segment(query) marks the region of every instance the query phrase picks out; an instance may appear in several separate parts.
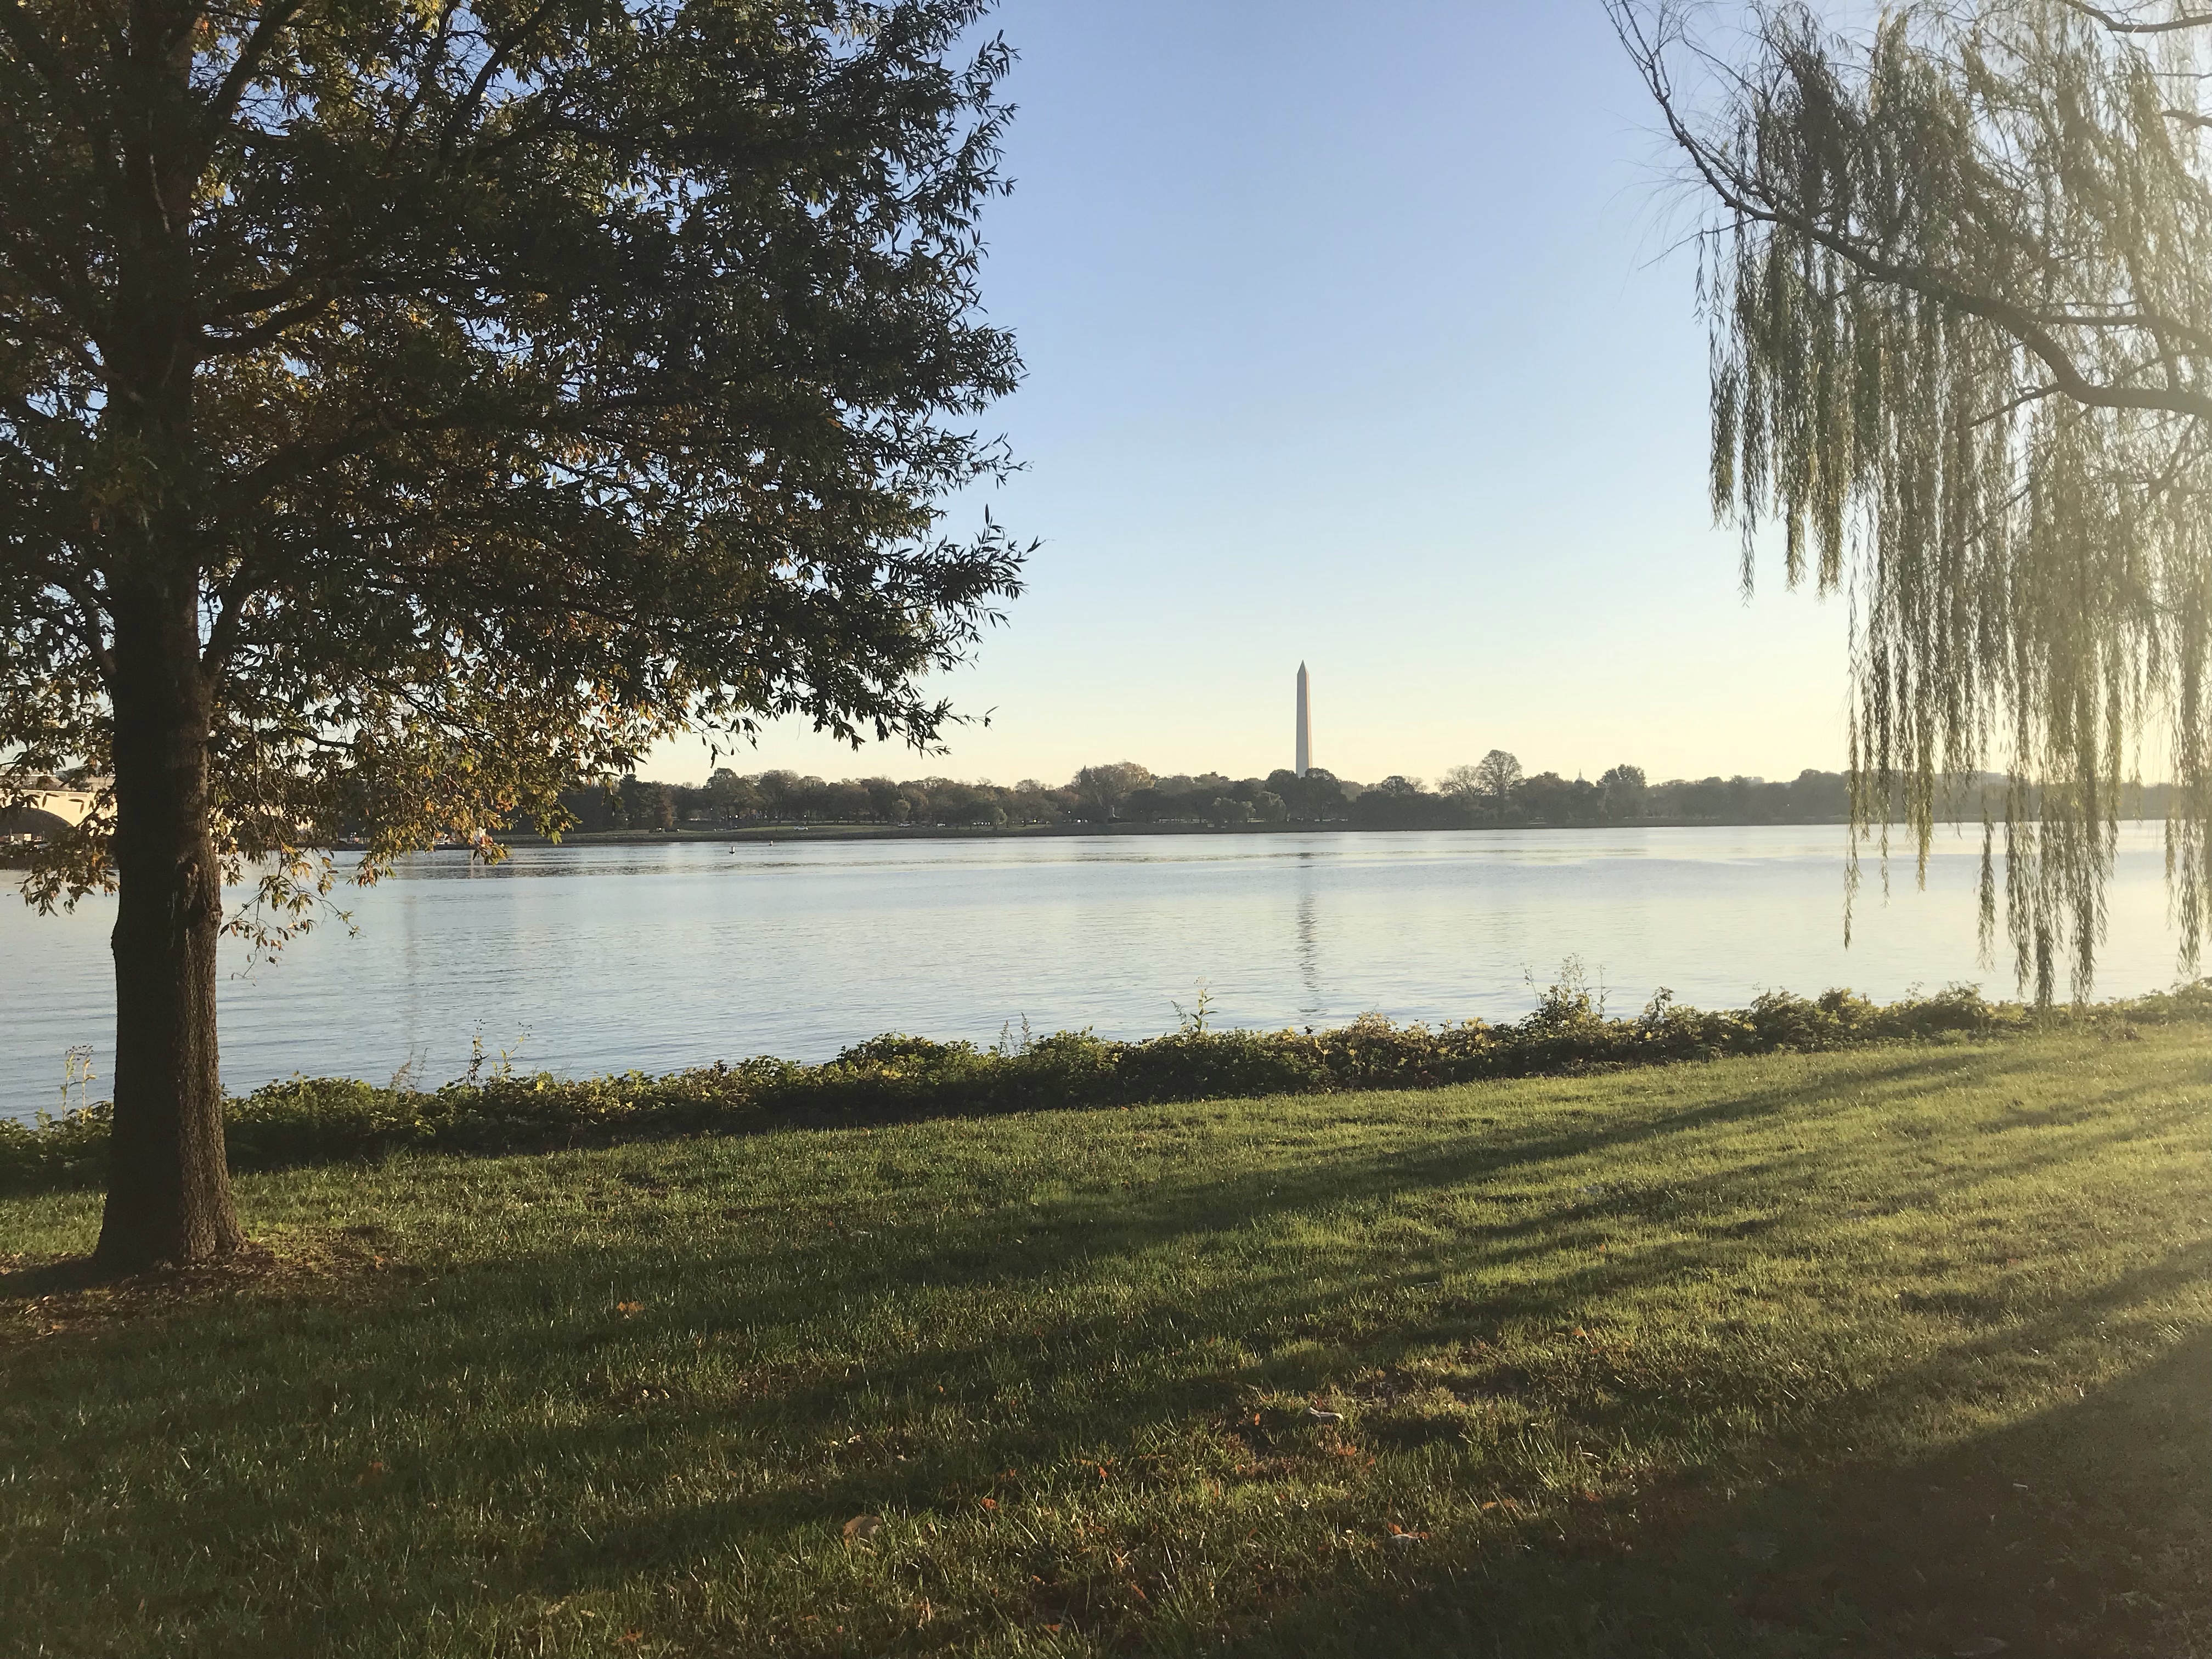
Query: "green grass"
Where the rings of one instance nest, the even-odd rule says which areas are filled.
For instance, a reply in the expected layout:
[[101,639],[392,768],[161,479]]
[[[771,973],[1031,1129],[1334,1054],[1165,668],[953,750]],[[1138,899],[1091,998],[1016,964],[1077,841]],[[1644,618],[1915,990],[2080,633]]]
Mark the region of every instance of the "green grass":
[[2212,1030],[2182,1024],[2123,1042],[2075,1035],[1656,1067],[1601,1077],[777,1133],[491,1159],[421,1156],[241,1178],[242,1212],[289,1269],[200,1285],[61,1291],[42,1261],[90,1245],[97,1200],[80,1192],[1,1200],[0,1650],[47,1654],[1886,1655],[2186,1656],[2212,1652],[2212,1168],[2206,1121]]

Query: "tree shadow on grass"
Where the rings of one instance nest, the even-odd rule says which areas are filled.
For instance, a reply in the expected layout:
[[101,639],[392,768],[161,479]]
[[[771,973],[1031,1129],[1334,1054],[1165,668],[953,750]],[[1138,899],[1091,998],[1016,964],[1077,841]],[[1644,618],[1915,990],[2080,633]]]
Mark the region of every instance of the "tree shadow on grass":
[[[2212,1637],[2212,1512],[2208,1512],[2206,1474],[2212,1455],[2212,1340],[2200,1334],[2097,1394],[1904,1468],[1848,1468],[1814,1485],[1763,1492],[1748,1506],[1747,1534],[1777,1538],[1776,1556],[1744,1594],[1744,1611],[1765,1621],[1808,1627],[1859,1627],[1875,1645],[1951,1653],[2001,1638],[2025,1659],[2103,1659],[2124,1650],[2179,1656]],[[1711,1529],[1693,1541],[1711,1553]]]
[[[1504,1178],[1524,1163],[1583,1154],[1591,1136],[1524,1138],[1512,1147],[1455,1142],[1331,1162],[1326,1169],[1194,1181],[1111,1207],[1089,1199],[1049,1218],[1025,1218],[1018,1261],[962,1250],[943,1255],[927,1237],[890,1240],[897,1270],[847,1278],[840,1292],[885,1291],[892,1283],[975,1287],[1052,1275],[1077,1258],[1111,1259],[1276,1212]],[[927,1514],[971,1503],[979,1466],[1024,1465],[1073,1442],[1123,1444],[1137,1426],[1219,1414],[1252,1389],[1299,1389],[1328,1381],[1342,1350],[1222,1367],[1202,1377],[1176,1376],[1120,1392],[1109,1415],[1036,1421],[955,1457],[921,1449],[900,1466],[839,1470],[807,1490],[695,1504],[675,1532],[701,1538],[774,1531],[880,1507]],[[1395,1326],[1353,1330],[1345,1340],[1365,1364],[1387,1366],[1410,1350],[1493,1336],[1507,1321],[1572,1321],[1589,1304],[1697,1270],[1736,1270],[1765,1248],[1798,1249],[1784,1220],[1781,1237],[1707,1227],[1680,1243],[1478,1297],[1436,1297],[1406,1305]],[[2001,1304],[1937,1309],[1961,1321],[1965,1333],[1940,1364],[1965,1370],[2097,1317],[2169,1295],[2204,1272],[2200,1252],[2096,1287],[2038,1315]],[[1179,1310],[1183,1340],[1249,1333],[1259,1322],[1322,1328],[1376,1278],[1355,1249],[1341,1270],[1255,1270],[1240,1279],[1233,1303]],[[1462,1241],[1468,1264],[1518,1267],[1529,1258],[1587,1252],[1588,1228],[1616,1197],[1543,1206]],[[910,1352],[873,1357],[866,1382],[878,1394],[925,1393],[942,1376],[981,1374],[1007,1358],[1000,1342],[935,1333]],[[662,1519],[635,1533],[600,1532],[586,1549],[551,1546],[538,1562],[548,1594],[649,1559],[670,1534]],[[1899,1194],[1941,1208],[1972,1183],[2031,1170],[2053,1156],[2086,1154],[2107,1138],[2102,1131],[2053,1154],[2008,1145],[1974,1168],[1927,1170],[1923,1190]],[[828,1376],[785,1378],[760,1405],[786,1420],[835,1428],[849,1404],[850,1384]],[[1770,1202],[1840,1174],[1835,1153],[1810,1146],[1770,1158],[1764,1173]],[[1740,1172],[1719,1168],[1668,1184],[1664,1203],[1686,1219],[1725,1213]],[[741,1322],[758,1313],[744,1291],[725,1302],[703,1281],[655,1313],[673,1328],[700,1320]],[[1072,1322],[1040,1328],[1029,1370],[1049,1369],[1054,1352],[1106,1352],[1117,1333]],[[1762,1113],[1771,1103],[1754,1096],[1683,1113],[1700,1128]],[[849,1244],[794,1244],[830,1278],[830,1258]],[[1911,1093],[1917,1067],[1901,1067],[1888,1081]],[[1139,1306],[1123,1316],[1130,1330],[1143,1330],[1151,1310]],[[2141,1115],[2109,1133],[2122,1138],[2148,1127]],[[1901,1400],[1929,1379],[1911,1377],[1893,1391]],[[1974,1335],[1998,1319],[2013,1321],[2002,1335]],[[1612,1148],[1626,1143],[1617,1128],[1598,1138]]]
[[[1130,1346],[1253,1338],[1259,1358],[1200,1370],[1166,1368],[1073,1414],[1045,1404],[951,1446],[874,1444],[807,1476],[706,1497],[679,1488],[645,1509],[465,1555],[413,1541],[419,1565],[376,1593],[357,1578],[229,1630],[236,1651],[276,1651],[379,1620],[397,1637],[441,1607],[586,1594],[682,1570],[735,1547],[775,1554],[859,1511],[973,1512],[977,1480],[1090,1443],[1133,1454],[1145,1431],[1217,1419],[1252,1389],[1314,1387],[1346,1362],[1387,1367],[1413,1350],[1492,1337],[1504,1320],[1571,1322],[1586,1305],[1701,1271],[1735,1272],[1765,1249],[1803,1247],[1793,1206],[1859,1176],[1886,1178],[1899,1201],[1942,1206],[1972,1188],[2157,1127],[2186,1105],[2141,1103],[2051,1148],[2002,1134],[1969,1165],[1915,1169],[1814,1145],[1761,1145],[1755,1165],[1765,1231],[1736,1231],[1748,1165],[1729,1158],[1735,1131],[1807,1106],[1798,1079],[1618,1120],[1483,1131],[1468,1120],[1404,1123],[1356,1157],[1328,1150],[1227,1175],[1184,1170],[1139,1192],[1081,1192],[1036,1212],[1016,1182],[962,1239],[929,1224],[877,1222],[871,1243],[793,1232],[772,1215],[750,1234],[705,1234],[685,1224],[695,1195],[658,1182],[623,1201],[669,1213],[666,1229],[583,1255],[572,1245],[471,1263],[345,1309],[234,1302],[198,1329],[174,1320],[112,1335],[106,1368],[137,1358],[162,1367],[157,1397],[106,1401],[89,1423],[67,1402],[102,1392],[94,1354],[54,1348],[21,1400],[52,1426],[46,1455],[96,1460],[133,1434],[248,1427],[240,1381],[309,1368],[314,1398],[276,1406],[279,1427],[358,1397],[414,1428],[408,1461],[251,1492],[212,1534],[210,1496],[137,1489],[106,1516],[108,1549],[149,1563],[188,1530],[245,1558],[356,1514],[398,1543],[437,1494],[496,1489],[519,1469],[643,1487],[668,1479],[738,1417],[801,1446],[848,1427],[856,1382],[831,1365],[753,1376],[745,1397],[623,1399],[621,1378],[682,1353],[694,1333],[804,1329],[839,1309],[922,1291],[1016,1296],[1234,1231],[1430,1194],[1482,1193],[1585,1157],[1632,1165],[1650,1144],[1693,1147],[1701,1158],[1625,1191],[1559,1188],[1437,1244],[1452,1267],[1497,1278],[1496,1293],[1375,1301],[1387,1265],[1359,1238],[1285,1266],[1257,1255],[1218,1304],[1048,1315],[1013,1355],[1003,1334],[943,1329],[866,1355],[861,1382],[878,1397],[927,1396],[945,1377],[1041,1379]],[[1820,1451],[1753,1433],[1731,1455],[1777,1472],[1731,1498],[1692,1488],[1577,1507],[1420,1546],[1384,1575],[1328,1574],[1322,1591],[1259,1608],[1220,1635],[1229,1651],[1258,1654],[1952,1652],[1983,1636],[2007,1640],[2007,1654],[2183,1653],[2148,1644],[2185,1617],[2186,1565],[2114,1578],[2115,1563],[2203,1558],[2203,1502],[2151,1454],[2176,1421],[2204,1426],[2203,1343],[2085,1400],[1908,1468],[1832,1459],[1849,1429],[1834,1424]],[[2054,1331],[2164,1297],[2206,1266],[2200,1253],[2108,1279],[1993,1334],[1972,1308],[1929,1373],[1894,1372],[1855,1411],[1880,1414]],[[480,1440],[451,1378],[522,1379],[556,1407]],[[1852,1074],[1852,1097],[1907,1103],[1958,1067],[1954,1056],[1919,1055]],[[1625,1211],[1679,1220],[1682,1237],[1614,1261],[1591,1254],[1608,1216]],[[651,1287],[651,1303],[550,1328],[548,1312],[588,1283]],[[2050,1511],[2097,1535],[2063,1558]],[[1285,1331],[1332,1336],[1328,1346],[1265,1352]],[[684,1148],[630,1148],[629,1157],[681,1168]],[[14,1558],[22,1571],[58,1565],[42,1543]],[[2079,1118],[2119,1103],[2083,1094],[2072,1103]],[[2083,1647],[2100,1620],[2122,1645]]]
[[0,1267],[0,1303],[42,1298],[83,1291],[111,1281],[88,1255],[23,1262],[20,1258],[0,1258],[9,1265]]
[[1428,1571],[1455,1581],[1305,1601],[1225,1644],[1240,1656],[1361,1654],[1416,1659],[1472,1653],[1875,1655],[1889,1659],[1991,1654],[2015,1659],[2187,1659],[2212,1650],[2212,1334],[2198,1334],[2096,1393],[1908,1463],[1842,1460],[1729,1490],[1683,1491],[1571,1510],[1528,1552],[1489,1550]]
[[[2212,1461],[2212,1334],[2198,1334],[2089,1395],[1902,1462],[1850,1454],[1857,1430],[1924,1406],[1927,1393],[2100,1316],[2161,1298],[2205,1274],[2201,1248],[2111,1284],[2029,1324],[1963,1340],[1840,1411],[1820,1445],[1794,1434],[1750,1437],[1728,1448],[1722,1469],[1691,1480],[1656,1480],[1633,1496],[1529,1507],[1526,1518],[1422,1541],[1383,1568],[1307,1574],[1296,1593],[1229,1611],[1206,1649],[1255,1659],[1461,1659],[1461,1656],[1784,1656],[1869,1654],[1894,1659],[1996,1654],[2028,1659],[2183,1659],[2212,1649],[2212,1511],[2203,1471]],[[619,1581],[708,1540],[789,1538],[792,1528],[876,1508],[952,1515],[975,1501],[947,1467],[896,1475],[866,1468],[830,1476],[805,1495],[709,1499],[541,1551],[524,1567],[548,1596]],[[1130,1620],[1094,1630],[1109,1650],[1153,1653],[1161,1634]],[[1024,1460],[1037,1448],[1004,1437],[959,1474],[973,1489],[980,1470]],[[1068,1586],[1039,1580],[1030,1622],[1070,1619]],[[1121,1437],[1153,1414],[1188,1409],[1190,1401],[1131,1397]],[[918,1638],[884,1651],[929,1652]],[[1072,1500],[1062,1492],[1040,1494],[1048,1509]]]

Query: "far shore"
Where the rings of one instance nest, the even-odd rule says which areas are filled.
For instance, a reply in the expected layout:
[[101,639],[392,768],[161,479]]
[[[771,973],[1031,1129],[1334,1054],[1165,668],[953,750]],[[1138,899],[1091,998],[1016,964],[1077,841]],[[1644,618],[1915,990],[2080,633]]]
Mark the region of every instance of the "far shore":
[[[1313,834],[1383,836],[1688,828],[1841,828],[1847,821],[1840,817],[1759,824],[1735,824],[1691,819],[1640,819],[1627,823],[1462,826],[1448,830],[1355,825],[1344,823],[1292,823],[1218,826],[1191,823],[977,826],[902,826],[872,824],[789,824],[654,831],[622,830],[568,833],[560,838],[560,845],[639,844],[939,839],[988,840],[1176,836],[1259,836]],[[549,837],[516,833],[501,839],[509,846],[556,845]]]
[[[1841,817],[1758,822],[1656,818],[1579,824],[1486,824],[1449,829],[1364,826],[1343,823],[1292,823],[1219,826],[1192,823],[976,826],[901,826],[874,824],[784,824],[659,830],[575,831],[554,839],[532,833],[514,833],[500,838],[508,847],[768,843],[808,842],[951,840],[963,841],[1198,836],[1252,837],[1292,835],[1394,836],[1679,829],[1841,829],[1848,821]],[[0,869],[29,867],[31,844],[0,845]],[[460,852],[467,848],[452,842],[425,851]],[[359,842],[340,842],[335,851],[359,851]],[[1971,824],[1976,819],[1938,820],[1943,824]],[[2163,821],[2136,817],[2124,821],[2136,823]]]
[[[1680,818],[1653,818],[1577,824],[1535,823],[1459,826],[1449,830],[1293,822],[1224,826],[1192,823],[967,826],[903,826],[860,823],[776,824],[644,830],[574,831],[555,839],[520,831],[500,838],[507,847],[697,844],[864,841],[1057,839],[1086,837],[1207,836],[1249,837],[1292,835],[1385,836],[1698,829],[1841,828],[1848,822],[1841,816],[1754,823]],[[0,844],[0,869],[29,867],[32,843]],[[466,848],[449,842],[427,851],[459,852]],[[359,851],[359,842],[340,842],[335,851]]]

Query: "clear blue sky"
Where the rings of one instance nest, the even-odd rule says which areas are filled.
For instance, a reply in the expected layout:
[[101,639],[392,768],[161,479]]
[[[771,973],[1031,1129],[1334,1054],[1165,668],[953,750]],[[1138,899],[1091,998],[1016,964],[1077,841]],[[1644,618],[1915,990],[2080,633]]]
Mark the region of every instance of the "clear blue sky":
[[[797,726],[775,727],[738,768],[1064,781],[1080,763],[1127,757],[1169,771],[1261,774],[1291,761],[1293,675],[1302,659],[1315,676],[1316,763],[1364,782],[1396,771],[1429,777],[1497,745],[1567,776],[1632,760],[1656,777],[1839,767],[1844,749],[1844,608],[1768,582],[1747,608],[1737,594],[1735,534],[1711,527],[1705,499],[1705,346],[1688,254],[1667,251],[1694,214],[1597,1],[1006,0],[994,21],[1022,55],[1007,94],[1020,107],[1006,155],[1017,191],[988,216],[988,307],[1017,331],[1029,369],[1024,388],[993,413],[1029,470],[991,503],[1017,532],[1042,538],[1027,592],[946,692],[992,725],[954,732],[947,756],[844,749]],[[668,778],[703,775],[704,749],[671,745],[646,769]]]

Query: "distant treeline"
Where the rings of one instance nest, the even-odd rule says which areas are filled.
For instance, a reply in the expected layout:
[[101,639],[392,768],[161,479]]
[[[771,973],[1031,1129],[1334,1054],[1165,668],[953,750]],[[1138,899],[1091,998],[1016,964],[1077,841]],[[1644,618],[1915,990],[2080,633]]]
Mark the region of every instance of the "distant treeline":
[[[579,785],[561,798],[580,830],[592,832],[805,824],[983,828],[1122,823],[1218,827],[1292,823],[1383,829],[1598,825],[1640,822],[1747,824],[1836,822],[1848,815],[1848,788],[1843,774],[1808,769],[1789,782],[1741,776],[1649,782],[1640,767],[1616,765],[1594,781],[1545,772],[1528,776],[1513,756],[1494,750],[1479,763],[1451,769],[1431,787],[1418,778],[1395,775],[1364,787],[1315,768],[1302,777],[1287,769],[1239,780],[1219,774],[1158,775],[1133,762],[1085,767],[1064,786],[1028,779],[1009,786],[937,777],[898,781],[884,777],[831,781],[781,769],[748,775],[721,769],[703,786],[671,785],[630,777]],[[1940,816],[1979,822],[1986,796],[1995,815],[2002,817],[2002,781],[1990,776],[1957,787]],[[2132,788],[2123,809],[2128,817],[2164,816],[2166,786]]]

